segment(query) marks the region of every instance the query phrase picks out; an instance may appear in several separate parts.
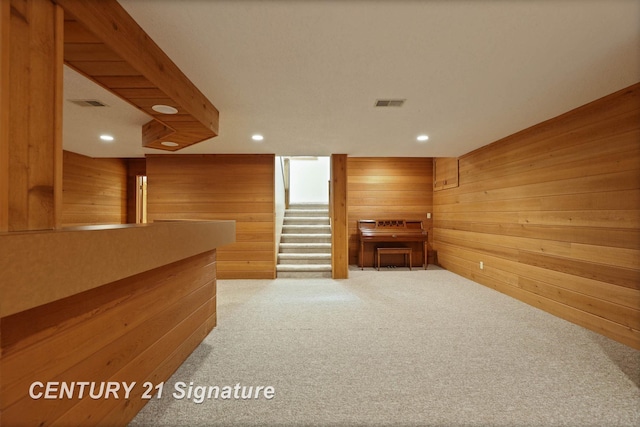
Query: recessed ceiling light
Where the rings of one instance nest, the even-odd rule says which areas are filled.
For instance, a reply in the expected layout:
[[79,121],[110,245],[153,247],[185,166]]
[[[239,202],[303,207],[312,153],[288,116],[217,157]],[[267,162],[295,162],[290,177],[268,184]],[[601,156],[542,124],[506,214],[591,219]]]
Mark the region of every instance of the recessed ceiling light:
[[255,134],[250,138],[255,141],[263,141],[264,139],[263,135],[259,134]]
[[177,114],[178,110],[175,108],[171,106],[158,104],[159,105],[154,105],[150,108],[155,111],[159,113],[166,114]]
[[161,145],[168,147],[175,147],[179,146],[179,144],[175,142],[169,141],[164,141],[160,143],[162,144]]
[[428,135],[426,135],[422,134],[424,135],[419,135],[417,138],[418,141],[423,142],[428,140],[429,139]]
[[110,142],[114,140],[114,137],[110,135],[107,134],[103,134],[99,136],[102,141]]

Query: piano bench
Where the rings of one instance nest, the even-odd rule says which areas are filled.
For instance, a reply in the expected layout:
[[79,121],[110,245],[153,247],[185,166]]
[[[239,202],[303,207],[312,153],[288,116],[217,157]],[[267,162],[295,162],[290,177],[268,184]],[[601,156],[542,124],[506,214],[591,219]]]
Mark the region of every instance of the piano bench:
[[404,255],[405,266],[408,265],[410,270],[412,269],[412,260],[411,262],[412,248],[390,248],[386,247],[384,248],[380,248],[376,248],[377,260],[377,269],[379,272],[380,266],[380,259],[381,255],[398,254]]

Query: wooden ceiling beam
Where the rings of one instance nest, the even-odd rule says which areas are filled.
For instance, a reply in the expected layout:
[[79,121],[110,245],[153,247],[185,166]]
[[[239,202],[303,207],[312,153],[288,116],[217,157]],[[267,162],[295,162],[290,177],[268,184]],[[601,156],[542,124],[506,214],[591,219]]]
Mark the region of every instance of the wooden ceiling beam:
[[[142,29],[116,0],[85,1],[73,0],[52,0],[65,10],[65,41],[64,58],[67,65],[151,116],[153,120],[142,127],[143,146],[153,148],[174,151],[218,135],[219,113],[215,107]],[[177,122],[167,115],[153,111],[150,104],[155,100],[163,100],[162,104],[175,107],[181,117]],[[177,142],[179,146],[169,147],[161,144],[166,141]]]

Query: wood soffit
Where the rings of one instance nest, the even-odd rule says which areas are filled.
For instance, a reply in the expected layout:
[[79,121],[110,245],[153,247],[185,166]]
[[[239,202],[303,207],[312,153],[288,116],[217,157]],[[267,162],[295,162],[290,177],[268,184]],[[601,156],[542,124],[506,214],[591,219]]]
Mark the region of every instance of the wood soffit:
[[[87,1],[69,0],[53,0],[65,10],[64,33],[64,62],[70,67],[150,115],[153,119],[142,127],[142,145],[149,148],[174,151],[214,137],[218,135],[219,112],[215,107],[180,70],[120,5],[116,0]],[[178,114],[164,114],[154,111],[151,107],[158,104],[167,105],[178,109]],[[164,141],[176,142],[179,146],[171,147],[162,145]]]

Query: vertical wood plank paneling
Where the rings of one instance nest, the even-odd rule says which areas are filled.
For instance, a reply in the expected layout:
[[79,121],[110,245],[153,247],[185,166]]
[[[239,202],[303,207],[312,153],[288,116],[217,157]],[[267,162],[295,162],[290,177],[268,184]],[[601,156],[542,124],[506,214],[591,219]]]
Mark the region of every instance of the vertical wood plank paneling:
[[119,224],[127,222],[127,165],[124,159],[96,159],[65,151],[63,155],[64,162],[63,179],[63,209],[62,222],[64,226],[95,224]]
[[10,119],[9,115],[10,99],[9,95],[10,83],[10,74],[9,70],[10,52],[10,2],[6,1],[0,1],[0,232],[7,232],[9,228],[9,129]]
[[147,159],[148,197],[148,221],[161,220],[236,220],[236,243],[218,249],[218,277],[222,279],[245,278],[275,278],[275,155],[149,155]]
[[53,142],[53,218],[54,228],[62,228],[63,202],[63,114],[63,104],[64,90],[63,86],[64,76],[64,70],[62,65],[64,62],[64,10],[57,5],[55,9],[54,26],[55,24],[54,32],[56,36],[54,42],[55,68],[47,67],[53,78],[54,100],[55,110],[53,118],[54,137]]
[[332,234],[332,277],[335,279],[341,279],[348,278],[349,254],[348,216],[347,193],[347,155],[343,154],[331,154],[330,202]]
[[61,176],[60,167],[62,144],[61,140],[62,84],[63,17],[60,8],[49,1],[12,1],[9,23],[9,46],[3,46],[3,55],[8,55],[4,49],[8,48],[9,68],[9,107],[8,116],[9,159],[8,202],[9,210],[8,231],[51,229],[60,226],[60,213],[55,211],[61,207]]
[[452,271],[636,348],[640,348],[640,202],[640,83],[632,86],[465,155],[459,158],[459,187],[434,192],[434,244],[441,265]]
[[[347,162],[348,166],[348,178],[349,264],[358,264],[359,240],[357,226],[357,221],[361,219],[393,219],[420,220],[429,234],[429,246],[432,240],[431,219],[427,219],[427,213],[433,212],[433,158],[357,158],[349,157]],[[421,265],[423,258],[421,243],[410,245],[413,250],[412,262],[414,266]],[[366,266],[373,266],[373,253],[371,248],[366,248],[365,261]],[[434,263],[433,252],[429,251],[429,262]]]
[[[3,425],[19,426],[44,425],[126,425],[147,402],[141,396],[144,381],[152,381],[155,385],[166,380],[216,324],[216,296],[215,251],[210,251],[60,300],[2,318],[0,341],[3,356],[0,363],[3,380],[0,384],[0,407]],[[59,399],[33,399],[28,395],[29,385],[35,381],[48,382],[103,381],[136,382],[135,392],[126,400],[121,392],[119,399],[92,399],[88,396]]]
[[[9,123],[9,231],[29,230],[28,196],[29,190],[28,175],[27,171],[29,162],[28,147],[30,122],[29,117],[29,90],[30,80],[28,71],[30,60],[28,53],[30,44],[28,18],[24,15],[28,14],[28,5],[10,1],[11,7],[10,32],[10,52]],[[45,224],[42,229],[48,228]]]

